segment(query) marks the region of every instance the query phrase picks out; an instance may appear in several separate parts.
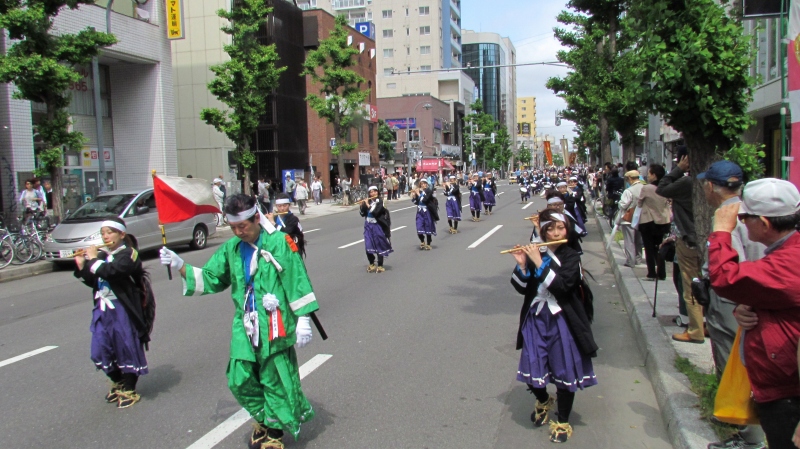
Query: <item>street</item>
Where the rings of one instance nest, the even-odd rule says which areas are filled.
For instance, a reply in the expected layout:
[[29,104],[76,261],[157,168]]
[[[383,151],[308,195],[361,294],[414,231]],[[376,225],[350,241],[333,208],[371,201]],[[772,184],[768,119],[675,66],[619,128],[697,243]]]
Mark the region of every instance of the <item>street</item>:
[[[330,338],[322,342],[315,329],[314,341],[298,351],[304,391],[316,410],[316,418],[302,427],[299,442],[286,437],[287,448],[500,448],[549,447],[547,427],[533,428],[529,417],[536,399],[515,379],[519,353],[514,347],[522,298],[509,284],[514,259],[498,252],[526,242],[532,226],[524,218],[546,206],[541,198],[521,205],[516,187],[503,185],[493,214],[470,222],[466,194],[459,234],[448,235],[443,198],[432,251],[421,251],[414,227],[415,210],[409,200],[387,202],[392,218],[394,252],[385,260],[386,273],[367,273],[363,242],[363,219],[354,211],[300,221],[306,231],[308,271],[321,307],[319,316]],[[0,303],[0,448],[244,448],[252,429],[231,416],[242,410],[228,390],[226,376],[233,305],[229,293],[200,297],[181,297],[181,279],[169,280],[154,251],[142,255],[152,276],[158,304],[155,328],[147,355],[150,373],[140,379],[137,389],[143,401],[123,411],[103,401],[109,384],[89,359],[91,291],[66,270],[1,284]],[[576,448],[667,448],[671,445],[607,259],[594,221],[584,242],[583,265],[596,279],[589,282],[595,297],[594,335],[601,348],[593,362],[599,385],[577,393],[571,420],[575,432],[567,445]],[[176,251],[191,264],[201,266],[224,240],[213,239],[205,250],[195,252],[180,246]],[[11,359],[38,349],[43,351],[19,360]]]

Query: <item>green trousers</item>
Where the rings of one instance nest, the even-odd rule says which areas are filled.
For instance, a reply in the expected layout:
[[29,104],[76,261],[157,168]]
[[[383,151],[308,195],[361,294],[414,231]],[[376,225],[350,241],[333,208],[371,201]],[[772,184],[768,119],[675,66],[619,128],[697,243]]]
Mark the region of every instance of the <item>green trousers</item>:
[[260,351],[256,351],[256,362],[234,359],[230,360],[227,371],[228,385],[233,395],[242,407],[246,409],[255,420],[269,428],[284,430],[297,438],[301,424],[314,418],[314,411],[301,389],[297,359],[294,347],[272,355],[263,356]]

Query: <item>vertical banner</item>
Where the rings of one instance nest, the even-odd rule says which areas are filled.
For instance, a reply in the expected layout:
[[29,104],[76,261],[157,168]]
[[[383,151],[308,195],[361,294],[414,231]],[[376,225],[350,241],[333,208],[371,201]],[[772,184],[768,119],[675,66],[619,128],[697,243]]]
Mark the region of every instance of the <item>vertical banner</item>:
[[791,0],[789,12],[789,31],[788,35],[789,41],[787,54],[788,64],[788,80],[789,100],[791,119],[791,134],[789,155],[795,159],[789,163],[789,180],[800,189],[800,0]]
[[183,0],[166,0],[166,22],[168,38],[170,40],[185,39],[185,33],[183,17]]
[[552,167],[553,163],[553,157],[551,147],[551,145],[549,141],[544,141],[543,143],[544,147],[544,151],[547,161],[547,165]]

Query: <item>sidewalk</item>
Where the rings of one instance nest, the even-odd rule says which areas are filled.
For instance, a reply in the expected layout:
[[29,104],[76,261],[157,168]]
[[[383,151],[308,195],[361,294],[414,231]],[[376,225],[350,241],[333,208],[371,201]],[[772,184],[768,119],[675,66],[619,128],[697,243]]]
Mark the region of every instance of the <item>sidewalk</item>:
[[[616,279],[618,287],[635,333],[639,335],[638,346],[645,359],[645,365],[674,448],[679,449],[700,449],[717,440],[716,435],[709,424],[700,417],[697,395],[691,391],[688,378],[676,369],[674,363],[677,355],[686,358],[700,370],[711,374],[714,367],[709,338],[702,345],[677,342],[671,339],[672,334],[682,332],[683,328],[677,326],[672,321],[678,314],[678,296],[672,280],[672,263],[667,262],[667,281],[658,281],[658,291],[656,305],[656,318],[652,318],[655,282],[641,280],[646,276],[646,267],[642,265],[632,269],[624,266],[625,258],[621,242],[606,246],[606,252]],[[610,237],[610,228],[605,218],[594,216],[603,233],[604,244],[608,245]]]

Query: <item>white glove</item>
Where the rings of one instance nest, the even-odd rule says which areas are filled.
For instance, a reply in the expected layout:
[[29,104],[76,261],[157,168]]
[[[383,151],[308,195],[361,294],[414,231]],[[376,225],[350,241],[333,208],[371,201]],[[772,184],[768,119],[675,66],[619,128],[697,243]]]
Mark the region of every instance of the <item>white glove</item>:
[[298,348],[302,348],[312,341],[312,331],[310,323],[310,318],[307,316],[303,316],[298,319],[296,330],[296,334],[297,338],[296,347]]
[[179,271],[185,264],[182,258],[181,258],[174,252],[166,247],[162,247],[159,253],[162,265],[167,265]]

